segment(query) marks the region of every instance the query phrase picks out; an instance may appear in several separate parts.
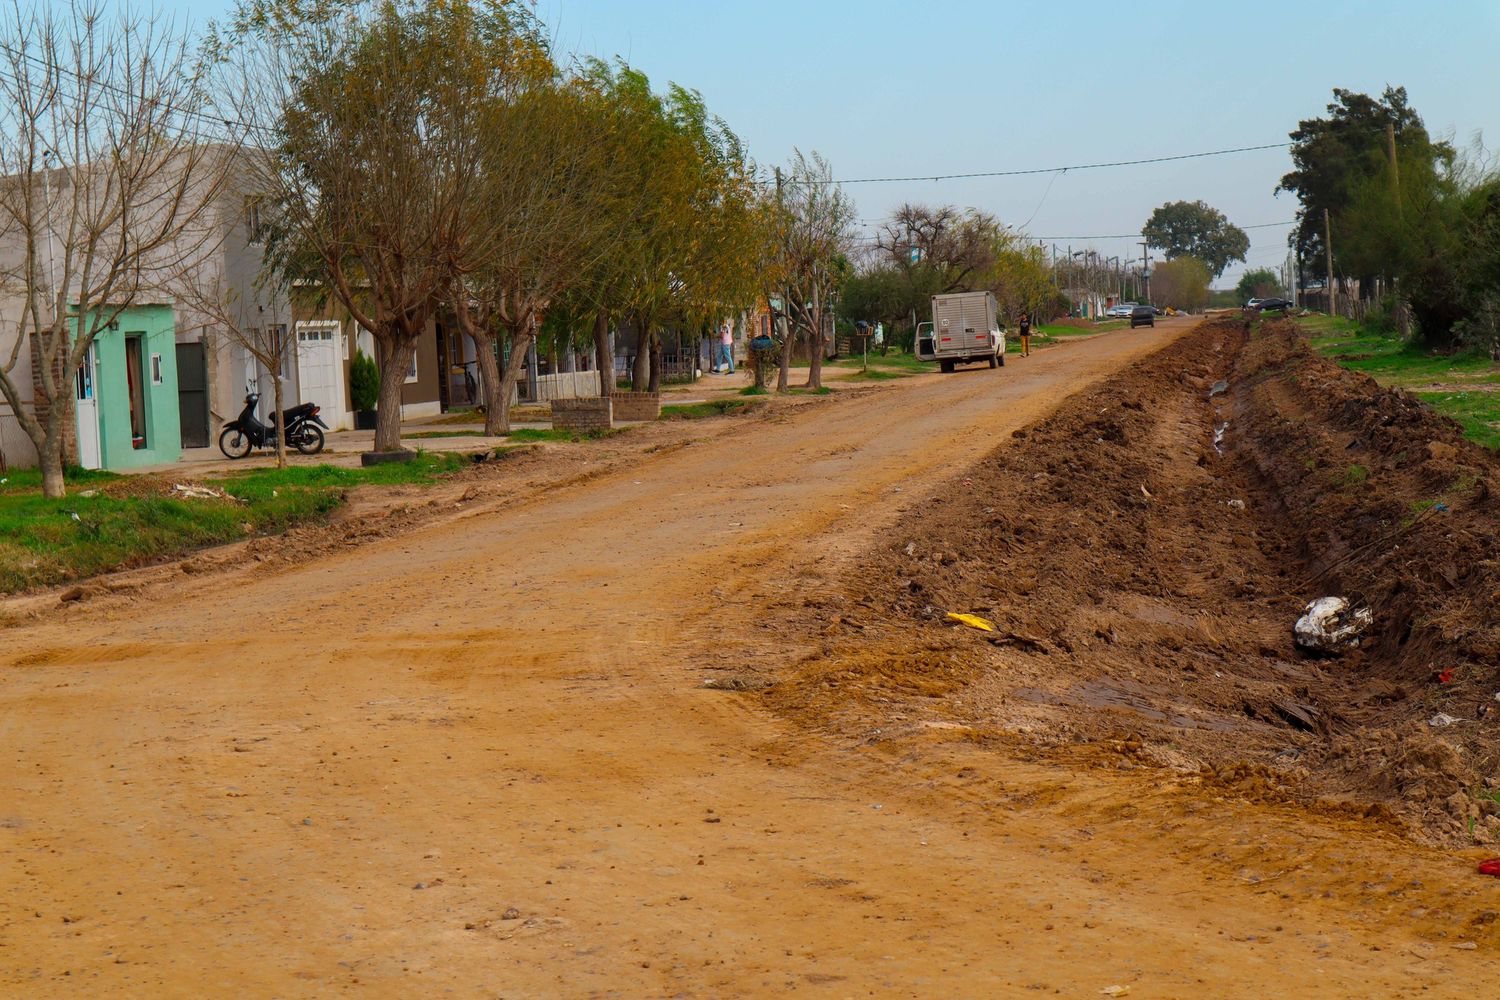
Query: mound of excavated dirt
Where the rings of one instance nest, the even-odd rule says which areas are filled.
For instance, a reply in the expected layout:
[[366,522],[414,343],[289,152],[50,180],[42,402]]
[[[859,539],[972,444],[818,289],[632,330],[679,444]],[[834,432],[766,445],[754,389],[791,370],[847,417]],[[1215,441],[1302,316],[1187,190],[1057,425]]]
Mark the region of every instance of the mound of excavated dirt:
[[[1114,764],[1196,771],[1248,794],[1289,795],[1396,814],[1428,837],[1452,841],[1500,839],[1500,700],[1500,623],[1492,609],[1500,598],[1500,518],[1489,492],[1497,461],[1407,394],[1386,390],[1311,353],[1289,322],[1258,327],[1229,319],[1210,322],[1133,369],[1075,397],[1052,417],[1024,431],[921,505],[835,591],[812,596],[790,615],[823,632],[821,652],[801,662],[767,697],[783,711],[829,725],[868,727],[872,715],[891,725],[959,725],[1053,752],[1089,745]],[[1375,623],[1362,648],[1340,658],[1317,658],[1295,647],[1291,627],[1308,601],[1327,595],[1348,596],[1371,607]],[[995,622],[993,634],[951,624],[946,612],[973,613]],[[1461,720],[1439,727],[1428,724],[1439,712]]]

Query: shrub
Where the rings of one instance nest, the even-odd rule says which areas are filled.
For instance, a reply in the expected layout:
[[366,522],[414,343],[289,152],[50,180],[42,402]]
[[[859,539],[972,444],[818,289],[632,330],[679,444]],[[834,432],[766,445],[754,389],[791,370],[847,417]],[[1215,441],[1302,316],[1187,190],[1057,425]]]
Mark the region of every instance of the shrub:
[[379,373],[374,360],[357,348],[350,372],[350,389],[353,408],[357,411],[375,410],[379,394]]

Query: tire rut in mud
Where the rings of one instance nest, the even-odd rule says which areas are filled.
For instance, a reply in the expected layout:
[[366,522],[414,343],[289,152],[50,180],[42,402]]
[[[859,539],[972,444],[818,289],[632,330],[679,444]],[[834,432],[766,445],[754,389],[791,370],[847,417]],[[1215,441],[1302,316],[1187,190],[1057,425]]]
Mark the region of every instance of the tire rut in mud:
[[[1290,323],[1256,327],[1226,318],[1210,322],[1131,369],[1081,393],[938,491],[834,587],[807,594],[786,616],[820,637],[820,650],[792,667],[767,697],[778,710],[820,726],[889,735],[939,719],[1048,754],[1100,750],[1111,763],[1197,772],[1251,796],[1292,797],[1395,814],[1426,838],[1458,841],[1500,839],[1500,810],[1484,779],[1494,779],[1500,736],[1495,659],[1500,633],[1486,607],[1500,595],[1500,525],[1488,493],[1496,460],[1409,396],[1384,389],[1311,353]],[[1295,649],[1290,628],[1307,601],[1328,594],[1352,594],[1371,604],[1376,625],[1364,648],[1339,659],[1317,659]],[[972,613],[994,621],[994,634],[953,626],[946,612]],[[1426,724],[1437,710],[1466,720],[1439,731]]]

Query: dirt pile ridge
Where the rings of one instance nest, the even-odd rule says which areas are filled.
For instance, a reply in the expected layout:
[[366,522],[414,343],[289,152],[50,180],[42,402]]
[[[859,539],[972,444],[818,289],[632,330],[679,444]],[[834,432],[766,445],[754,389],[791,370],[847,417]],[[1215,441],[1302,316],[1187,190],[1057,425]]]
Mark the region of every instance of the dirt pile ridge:
[[[1497,460],[1406,393],[1388,391],[1311,353],[1290,322],[1256,326],[1229,318],[1210,323],[1131,369],[1085,392],[948,484],[910,515],[835,588],[807,595],[786,615],[822,635],[820,650],[792,668],[768,697],[781,711],[821,725],[889,735],[903,727],[961,727],[978,739],[1005,739],[1013,751],[1097,757],[1112,766],[1159,767],[1233,787],[1246,796],[1285,797],[1397,817],[1421,839],[1460,843],[1500,840],[1500,707],[1497,676],[1500,520],[1489,492]],[[1351,596],[1374,610],[1374,627],[1363,648],[1340,659],[1317,658],[1296,649],[1290,629],[1308,601],[1327,595]],[[947,612],[972,613],[995,622],[993,634],[951,624]],[[1437,729],[1428,723],[1439,711],[1462,720]]]

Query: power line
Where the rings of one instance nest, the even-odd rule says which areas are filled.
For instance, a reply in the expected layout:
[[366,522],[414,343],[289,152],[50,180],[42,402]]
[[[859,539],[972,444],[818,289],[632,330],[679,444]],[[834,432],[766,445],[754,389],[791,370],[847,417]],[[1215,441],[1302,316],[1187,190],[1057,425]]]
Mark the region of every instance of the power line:
[[[1119,234],[1069,235],[1056,235],[1034,236],[1019,234],[1020,238],[1042,242],[1053,241],[1076,240],[1135,239],[1144,235],[1140,232]],[[1296,225],[1299,220],[1289,220],[1281,222],[1258,224],[1236,227],[1244,230],[1251,230],[1282,227]],[[871,220],[861,219],[861,223],[867,226],[881,225],[895,220]]]
[[[1022,236],[1026,239],[1041,241],[1080,240],[1129,239],[1141,237],[1142,233],[1137,233],[1102,235],[1037,236]],[[1297,220],[1288,220],[1290,221],[1242,226],[1236,227],[1243,230],[1260,229],[1288,226],[1296,224]]]
[[808,182],[819,185],[840,184],[888,183],[1018,176],[1161,163],[1271,149],[1288,148],[1295,144],[1290,141],[1275,143],[1129,160],[1037,168],[914,176],[857,178],[838,180],[819,180]]
[[[141,96],[108,80],[87,76],[75,68],[63,65],[38,54],[15,48],[4,42],[0,42],[0,52],[26,61],[46,71],[69,76],[81,83],[96,86],[125,97],[136,98]],[[187,118],[197,120],[201,126],[206,123],[214,127],[239,128],[248,131],[256,131],[274,135],[276,130],[264,126],[219,116],[201,109],[185,108],[165,102],[160,102],[162,108]],[[25,86],[21,79],[7,69],[0,71],[10,81],[18,86]],[[202,133],[184,129],[189,134],[200,141],[204,141]],[[216,138],[212,141],[224,142],[224,138]]]

